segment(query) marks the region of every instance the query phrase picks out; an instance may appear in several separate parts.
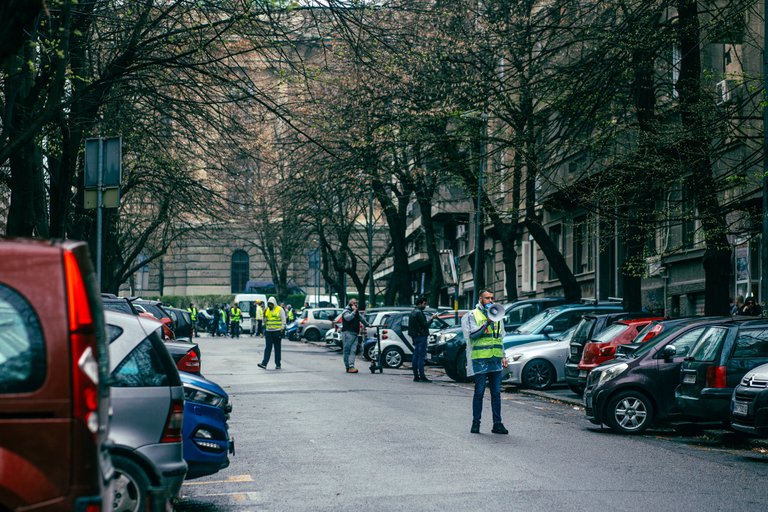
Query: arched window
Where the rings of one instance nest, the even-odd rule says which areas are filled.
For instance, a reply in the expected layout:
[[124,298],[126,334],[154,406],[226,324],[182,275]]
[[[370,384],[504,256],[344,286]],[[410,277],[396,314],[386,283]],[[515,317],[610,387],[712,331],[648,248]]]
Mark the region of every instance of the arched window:
[[249,278],[249,256],[244,250],[237,250],[232,254],[231,267],[231,293],[241,293],[245,291],[246,284]]

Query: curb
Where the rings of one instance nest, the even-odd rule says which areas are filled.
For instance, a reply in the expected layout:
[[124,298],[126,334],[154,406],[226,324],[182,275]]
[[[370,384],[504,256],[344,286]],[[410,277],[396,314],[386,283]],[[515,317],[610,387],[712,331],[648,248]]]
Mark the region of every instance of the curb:
[[545,391],[541,391],[526,389],[517,389],[516,392],[522,394],[530,395],[542,398],[575,406],[582,407],[584,406],[583,402],[581,399],[566,397],[557,394],[551,393]]

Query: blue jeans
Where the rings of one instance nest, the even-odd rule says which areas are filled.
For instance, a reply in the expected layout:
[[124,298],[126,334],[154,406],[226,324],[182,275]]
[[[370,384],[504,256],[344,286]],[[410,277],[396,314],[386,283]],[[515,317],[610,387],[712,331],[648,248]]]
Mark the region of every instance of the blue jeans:
[[412,365],[414,376],[423,377],[425,376],[424,366],[427,352],[427,336],[413,336],[413,345],[414,349],[412,359]]
[[502,422],[501,413],[501,402],[500,395],[502,376],[502,371],[498,371],[474,375],[475,385],[473,399],[473,421],[480,422],[482,410],[484,394],[487,381],[490,392],[493,420],[494,424]]

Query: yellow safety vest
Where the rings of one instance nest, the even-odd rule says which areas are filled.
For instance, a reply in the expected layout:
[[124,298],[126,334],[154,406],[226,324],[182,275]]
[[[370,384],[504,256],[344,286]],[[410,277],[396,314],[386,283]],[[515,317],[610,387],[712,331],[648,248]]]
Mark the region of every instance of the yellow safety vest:
[[197,315],[197,308],[192,308],[188,307],[187,310],[190,314],[191,319],[193,322],[196,321]]
[[[504,358],[502,341],[499,335],[500,331],[499,322],[492,322],[486,329],[483,336],[471,340],[471,358],[473,361],[486,360],[493,358]],[[487,318],[482,311],[477,308],[473,310],[476,325],[481,326],[486,322]]]
[[265,326],[266,330],[282,330],[283,326],[282,320],[280,314],[282,310],[280,306],[275,306],[273,309],[267,308],[264,313],[266,319]]
[[232,322],[240,322],[241,320],[241,311],[239,307],[235,307],[230,309],[230,318]]

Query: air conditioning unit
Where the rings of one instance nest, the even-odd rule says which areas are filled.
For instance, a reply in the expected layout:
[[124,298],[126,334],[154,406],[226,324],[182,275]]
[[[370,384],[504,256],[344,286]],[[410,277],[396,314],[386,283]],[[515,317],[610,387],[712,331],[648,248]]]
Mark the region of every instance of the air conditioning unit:
[[732,92],[736,85],[734,80],[720,80],[722,81],[717,82],[716,87],[716,101],[718,105],[721,105],[730,102],[732,99]]

